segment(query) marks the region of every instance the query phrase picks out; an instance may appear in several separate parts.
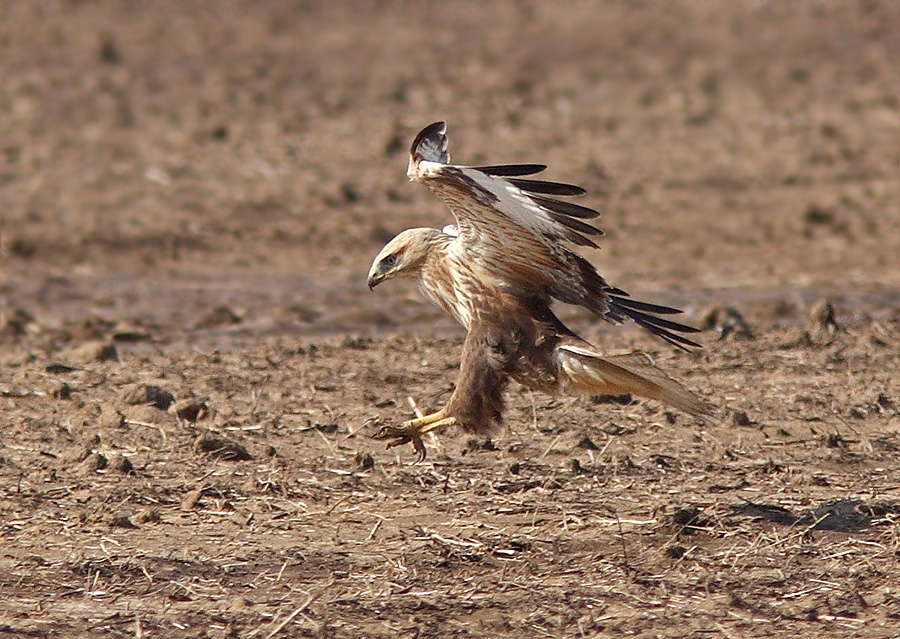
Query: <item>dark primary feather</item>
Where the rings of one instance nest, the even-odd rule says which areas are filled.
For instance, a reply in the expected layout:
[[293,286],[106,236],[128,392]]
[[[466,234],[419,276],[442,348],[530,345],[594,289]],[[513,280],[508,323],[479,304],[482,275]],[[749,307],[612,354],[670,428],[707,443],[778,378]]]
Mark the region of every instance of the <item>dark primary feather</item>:
[[[649,312],[665,314],[681,313],[680,310],[622,298],[614,295],[609,297],[608,309],[608,316],[615,321],[622,321],[627,316],[640,326],[669,343],[685,350],[689,347],[702,348],[701,345],[677,333],[697,333],[700,329],[652,315]],[[652,309],[656,308],[661,309],[644,312],[642,308]]]
[[567,234],[565,238],[577,245],[595,248],[600,246],[584,235],[603,236],[603,231],[581,221],[552,211],[548,211],[548,215],[555,221],[576,232],[573,234]]
[[625,291],[609,285],[590,262],[578,255],[570,255],[572,268],[580,275],[571,280],[562,280],[550,290],[550,295],[563,302],[582,306],[613,323],[621,323],[630,318],[640,326],[669,343],[685,350],[689,347],[702,348],[699,344],[678,334],[700,332],[696,328],[655,316],[682,313],[675,308],[643,302],[631,299]]
[[514,178],[506,181],[526,192],[562,196],[581,196],[586,194],[585,190],[578,186],[569,184],[538,180],[518,179]]
[[509,177],[529,175],[539,173],[545,170],[548,166],[540,164],[516,164],[514,165],[497,165],[472,167],[477,170],[494,177]]
[[657,314],[679,314],[683,312],[680,309],[634,300],[625,292],[620,289],[613,289],[608,292],[612,295],[621,296],[616,300],[619,305],[645,312]]
[[593,209],[569,202],[563,201],[532,195],[528,196],[537,204],[543,208],[564,215],[576,218],[591,219],[599,217],[600,213]]

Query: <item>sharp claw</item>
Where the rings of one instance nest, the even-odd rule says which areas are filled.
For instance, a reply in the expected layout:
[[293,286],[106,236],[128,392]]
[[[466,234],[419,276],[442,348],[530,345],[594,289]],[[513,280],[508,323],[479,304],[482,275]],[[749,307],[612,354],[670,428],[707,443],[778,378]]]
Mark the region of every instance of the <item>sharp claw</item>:
[[417,453],[417,463],[424,462],[427,456],[427,451],[421,437],[417,436],[412,438],[412,442]]
[[412,443],[417,453],[417,462],[423,462],[427,455],[427,451],[420,435],[411,431],[407,428],[385,425],[378,432],[373,435],[373,439],[383,440],[387,439],[392,440],[387,443],[386,448],[388,449],[408,443]]

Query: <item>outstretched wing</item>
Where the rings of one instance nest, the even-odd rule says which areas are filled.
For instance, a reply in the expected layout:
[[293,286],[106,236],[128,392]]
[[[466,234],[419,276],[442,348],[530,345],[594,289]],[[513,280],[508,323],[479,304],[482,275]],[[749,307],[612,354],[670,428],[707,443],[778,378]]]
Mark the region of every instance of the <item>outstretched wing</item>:
[[581,187],[568,184],[521,178],[543,171],[546,167],[540,164],[506,165],[473,167],[450,164],[445,122],[437,122],[423,129],[416,137],[410,150],[409,179],[424,183],[443,200],[456,218],[458,233],[456,249],[462,251],[470,267],[484,280],[527,296],[552,297],[564,302],[579,305],[616,324],[629,317],[654,334],[679,347],[700,346],[679,333],[697,332],[694,328],[656,316],[680,313],[678,309],[631,300],[624,291],[610,286],[588,261],[570,249],[568,244],[598,249],[593,239],[602,235],[601,230],[584,221],[598,218],[600,213],[587,207],[548,196],[579,196],[586,193]]

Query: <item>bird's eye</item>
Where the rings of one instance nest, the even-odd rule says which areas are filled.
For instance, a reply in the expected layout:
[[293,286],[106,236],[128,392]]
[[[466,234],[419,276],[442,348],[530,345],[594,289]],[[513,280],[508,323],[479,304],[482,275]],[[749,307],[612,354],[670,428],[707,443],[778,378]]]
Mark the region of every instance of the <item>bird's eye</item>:
[[382,264],[388,267],[393,267],[396,263],[397,259],[396,254],[391,254],[386,257],[382,260]]

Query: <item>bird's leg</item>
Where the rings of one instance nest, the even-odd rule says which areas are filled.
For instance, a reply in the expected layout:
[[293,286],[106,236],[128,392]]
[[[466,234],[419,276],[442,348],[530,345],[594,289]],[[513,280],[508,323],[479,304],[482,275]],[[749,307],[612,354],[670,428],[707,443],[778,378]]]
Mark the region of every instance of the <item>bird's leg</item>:
[[445,408],[429,415],[425,415],[402,423],[398,426],[385,425],[373,437],[377,439],[388,439],[387,449],[389,448],[411,442],[418,454],[418,462],[424,461],[427,453],[422,438],[423,434],[457,424],[456,418],[446,414]]

